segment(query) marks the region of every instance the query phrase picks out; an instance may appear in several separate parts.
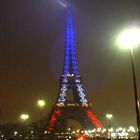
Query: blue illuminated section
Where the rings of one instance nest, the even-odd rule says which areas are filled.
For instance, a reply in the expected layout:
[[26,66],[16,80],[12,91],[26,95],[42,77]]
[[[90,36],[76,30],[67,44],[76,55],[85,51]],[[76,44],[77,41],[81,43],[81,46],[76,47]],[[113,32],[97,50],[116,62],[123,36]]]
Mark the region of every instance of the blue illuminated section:
[[74,76],[74,85],[76,90],[79,97],[80,102],[82,103],[86,103],[88,102],[85,96],[84,89],[83,91],[83,87],[80,77],[78,70],[77,62],[76,57],[75,48],[74,35],[74,31],[72,17],[72,13],[70,5],[67,9],[67,26],[66,31],[65,54],[65,59],[64,66],[63,75],[61,83],[61,87],[59,92],[60,92],[58,99],[58,103],[62,105],[64,105],[66,99],[67,92],[69,88],[69,79]]
[[[64,75],[67,75],[72,74],[77,75],[79,74],[78,69],[76,58],[75,50],[74,41],[74,32],[72,18],[72,14],[71,9],[72,8],[68,7],[67,16],[67,22],[66,37],[66,41],[65,56],[64,71]],[[69,71],[72,69],[74,71]]]

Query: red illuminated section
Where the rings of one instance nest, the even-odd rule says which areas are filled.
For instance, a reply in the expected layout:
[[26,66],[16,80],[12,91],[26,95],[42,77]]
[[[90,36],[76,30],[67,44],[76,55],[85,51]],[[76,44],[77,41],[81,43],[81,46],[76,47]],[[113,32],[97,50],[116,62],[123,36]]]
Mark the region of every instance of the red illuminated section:
[[97,118],[93,111],[88,109],[87,112],[87,114],[92,123],[93,124],[97,127],[95,128],[103,128],[102,124],[101,123]]
[[53,129],[55,125],[57,120],[59,119],[57,118],[61,116],[62,109],[58,108],[57,107],[54,111],[53,115],[52,115],[49,123],[48,132],[50,133]]
[[77,139],[78,140],[87,140],[84,135],[79,135]]

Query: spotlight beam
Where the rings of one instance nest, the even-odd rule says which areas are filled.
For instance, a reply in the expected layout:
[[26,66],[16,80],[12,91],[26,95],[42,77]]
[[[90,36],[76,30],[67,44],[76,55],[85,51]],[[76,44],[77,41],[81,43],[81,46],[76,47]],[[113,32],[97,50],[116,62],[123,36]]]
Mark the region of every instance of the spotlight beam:
[[70,4],[64,0],[57,0],[57,1],[62,7],[67,8],[69,5],[70,7]]

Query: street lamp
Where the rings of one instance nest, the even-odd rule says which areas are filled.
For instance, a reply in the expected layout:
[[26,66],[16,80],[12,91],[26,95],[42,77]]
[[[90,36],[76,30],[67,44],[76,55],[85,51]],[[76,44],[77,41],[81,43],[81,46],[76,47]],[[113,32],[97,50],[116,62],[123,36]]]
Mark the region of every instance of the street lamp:
[[138,133],[138,139],[140,139],[140,118],[139,111],[140,113],[139,103],[137,89],[136,75],[135,72],[134,57],[133,48],[138,47],[140,44],[140,28],[134,27],[130,28],[129,28],[123,31],[120,35],[117,40],[117,43],[120,47],[129,49],[130,51],[131,62],[132,70],[133,81],[134,93],[135,104],[136,116],[137,123]]
[[42,110],[45,106],[46,104],[45,100],[41,99],[40,98],[37,102],[37,105],[40,109],[40,125],[41,127],[41,122],[42,114]]
[[45,100],[41,99],[40,98],[37,102],[37,106],[39,107],[40,111],[39,125],[40,128],[39,133],[39,137],[41,140],[43,135],[42,134],[42,128],[41,130],[42,126],[41,120],[42,116],[42,110],[45,106],[46,104]]
[[110,135],[110,140],[111,138],[111,120],[113,116],[112,114],[106,114],[106,118],[108,119],[109,123],[110,132],[108,128],[108,130]]
[[27,125],[26,127],[26,122],[29,118],[30,116],[26,113],[24,113],[20,115],[20,119],[23,123],[24,126],[22,132],[22,137],[24,138],[26,135],[26,131],[27,127],[26,129]]

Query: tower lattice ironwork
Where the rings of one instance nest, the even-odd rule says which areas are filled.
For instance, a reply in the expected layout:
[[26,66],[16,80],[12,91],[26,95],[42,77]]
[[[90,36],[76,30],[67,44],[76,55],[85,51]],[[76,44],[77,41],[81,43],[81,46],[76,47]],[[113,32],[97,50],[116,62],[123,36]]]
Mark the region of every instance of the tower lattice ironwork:
[[[92,109],[92,105],[88,100],[85,94],[85,92],[83,88],[82,81],[81,77],[78,70],[76,55],[75,50],[74,35],[74,31],[72,17],[72,11],[70,5],[67,9],[67,25],[66,32],[65,51],[65,57],[63,69],[63,73],[60,80],[60,87],[58,96],[56,102],[55,106],[54,106],[50,115],[48,126],[48,132],[51,133],[55,128],[60,118],[61,120],[64,116],[70,118],[74,119],[80,122],[83,127],[88,127],[90,123],[98,128],[102,128],[102,124],[101,123],[97,118]],[[67,96],[69,90],[72,90],[73,92],[73,102],[69,102],[66,100],[66,96]]]

